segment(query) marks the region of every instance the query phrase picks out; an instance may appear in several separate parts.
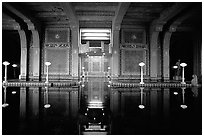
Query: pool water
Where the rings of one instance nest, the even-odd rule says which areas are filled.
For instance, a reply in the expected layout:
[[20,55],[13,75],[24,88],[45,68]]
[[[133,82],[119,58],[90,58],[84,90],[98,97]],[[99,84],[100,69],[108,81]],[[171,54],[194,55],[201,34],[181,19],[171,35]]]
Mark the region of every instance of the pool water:
[[[153,135],[157,134],[166,135],[172,135],[179,134],[188,135],[195,134],[202,135],[202,101],[201,88],[147,88],[149,87],[142,88],[138,87],[130,88],[110,88],[109,83],[101,79],[90,79],[83,82],[79,88],[57,87],[2,87],[2,104],[4,104],[2,108],[2,135],[19,135],[23,134],[28,135],[68,135],[91,134],[134,135]],[[8,106],[5,105],[7,102]]]

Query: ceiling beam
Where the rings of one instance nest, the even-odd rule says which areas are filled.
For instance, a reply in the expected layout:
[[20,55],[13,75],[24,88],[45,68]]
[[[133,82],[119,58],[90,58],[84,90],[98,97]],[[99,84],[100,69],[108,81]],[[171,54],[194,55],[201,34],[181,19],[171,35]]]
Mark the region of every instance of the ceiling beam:
[[63,9],[66,14],[66,15],[69,19],[70,26],[74,26],[78,27],[79,25],[79,21],[76,15],[76,13],[73,7],[70,2],[61,2],[60,5],[61,5]]
[[177,3],[176,3],[172,6],[164,10],[160,15],[160,17],[152,21],[152,25],[159,24],[163,24],[163,25],[169,21],[171,19],[177,15],[183,10],[189,6],[191,4],[187,2],[183,3],[185,2],[179,2]]
[[80,16],[78,17],[80,21],[112,21],[112,18],[114,17],[110,16]]
[[[174,22],[170,25],[169,29],[170,31],[174,31],[175,32],[176,31],[178,26],[181,24],[183,24],[181,23],[185,21],[185,20],[194,16],[196,16],[196,12],[197,14],[196,10],[198,10],[194,8],[194,9],[189,10],[183,15],[182,15],[173,21]],[[187,28],[185,27],[182,28],[186,28],[182,30],[185,30],[183,31],[187,30],[191,30],[190,29],[186,29]],[[190,26],[189,28],[191,28]],[[179,29],[181,30],[183,29],[181,29]]]
[[22,19],[27,25],[29,30],[37,29],[40,30],[40,23],[30,15],[28,15],[28,12],[22,9],[17,8],[19,9],[17,9],[13,7],[13,6],[8,3],[4,2],[3,5],[3,6],[18,17]]
[[116,11],[114,19],[113,17],[112,26],[114,28],[118,28],[118,26],[120,30],[120,26],[122,22],[123,18],[129,7],[130,3],[131,2],[120,2],[118,6],[118,9]]

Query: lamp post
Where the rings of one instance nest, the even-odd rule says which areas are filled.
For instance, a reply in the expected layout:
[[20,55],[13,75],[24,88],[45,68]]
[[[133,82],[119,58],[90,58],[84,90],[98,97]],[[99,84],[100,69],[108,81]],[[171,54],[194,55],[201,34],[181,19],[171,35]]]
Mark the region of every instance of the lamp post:
[[144,87],[142,87],[140,88],[141,92],[141,103],[138,107],[141,109],[144,109],[145,107],[143,104],[143,91]]
[[187,105],[185,105],[185,96],[184,95],[185,91],[185,87],[182,87],[182,104],[180,106],[181,108],[186,109],[187,107]]
[[10,105],[7,103],[6,102],[6,94],[7,90],[6,92],[6,86],[4,86],[4,104],[3,102],[2,107],[6,107]]
[[187,84],[183,81],[185,80],[184,75],[184,67],[188,65],[186,63],[182,63],[179,65],[183,68],[182,71],[182,80],[181,84]]
[[44,93],[44,97],[45,101],[44,99],[45,103],[44,108],[50,108],[51,105],[48,103],[48,87],[45,87],[46,91]]
[[46,67],[47,65],[47,69],[46,82],[44,83],[49,83],[48,80],[48,68],[50,64],[51,66],[51,63],[49,62],[45,62]]
[[178,67],[179,66],[173,66],[173,68],[175,72],[174,76],[173,77],[174,80],[178,79],[176,78],[177,76],[177,72],[176,74]]
[[143,66],[146,64],[142,62],[140,63],[139,64],[140,68],[141,66],[141,80],[140,84],[144,84],[143,79]]
[[14,70],[14,80],[16,77],[16,70],[17,64],[13,64],[12,66]]
[[5,72],[4,81],[2,82],[7,82],[7,67],[10,63],[8,61],[4,61],[3,64],[5,67]]

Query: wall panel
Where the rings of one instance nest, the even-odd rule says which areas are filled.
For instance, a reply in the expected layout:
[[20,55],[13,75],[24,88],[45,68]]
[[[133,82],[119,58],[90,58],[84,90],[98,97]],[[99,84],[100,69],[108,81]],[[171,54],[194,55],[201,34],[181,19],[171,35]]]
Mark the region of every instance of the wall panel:
[[[135,50],[129,49],[125,49],[121,50],[121,74],[124,75],[140,75],[140,68],[139,63],[142,62],[146,63],[146,52],[145,50],[133,49]],[[144,75],[146,75],[146,67],[144,67]]]

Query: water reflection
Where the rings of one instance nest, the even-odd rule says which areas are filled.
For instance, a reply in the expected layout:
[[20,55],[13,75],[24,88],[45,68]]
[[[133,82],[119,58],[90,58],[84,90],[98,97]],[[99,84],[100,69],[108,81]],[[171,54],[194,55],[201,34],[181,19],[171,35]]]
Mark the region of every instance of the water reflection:
[[141,87],[140,90],[141,90],[140,94],[141,92],[141,103],[138,107],[141,109],[144,109],[145,107],[143,104],[143,89],[145,88]]
[[[201,89],[195,88],[138,88],[112,88],[108,87],[109,83],[107,80],[101,79],[90,79],[83,81],[84,87],[75,88],[39,87],[21,87],[16,89],[9,87],[3,87],[4,92],[3,99],[3,104],[8,102],[9,106],[3,109],[3,134],[32,134],[53,135],[58,134],[62,135],[93,134],[133,135],[144,134],[201,134],[202,120],[202,106]],[[182,105],[186,105],[186,109],[181,109]],[[12,91],[16,91],[16,95],[12,95]],[[177,95],[173,94],[177,91]],[[188,125],[190,121],[192,124]],[[7,123],[13,123],[8,125]]]
[[45,87],[46,91],[44,93],[44,108],[50,108],[51,105],[48,103],[48,87]]
[[83,135],[92,134],[110,134],[110,129],[111,127],[110,122],[111,118],[110,117],[110,113],[108,101],[108,92],[107,83],[104,83],[104,79],[96,79],[92,81],[89,77],[89,81],[87,82],[86,80],[85,85],[84,87],[82,83],[82,87],[81,90],[82,95],[81,108],[79,112],[79,134],[85,134]]
[[6,96],[7,88],[6,86],[2,87],[4,88],[4,104],[3,102],[2,107],[6,107],[9,106],[9,105],[6,100]]
[[180,104],[181,108],[186,109],[187,107],[187,105],[185,103],[185,95],[184,97],[185,92],[185,88],[183,86],[182,91],[182,102],[181,106]]

